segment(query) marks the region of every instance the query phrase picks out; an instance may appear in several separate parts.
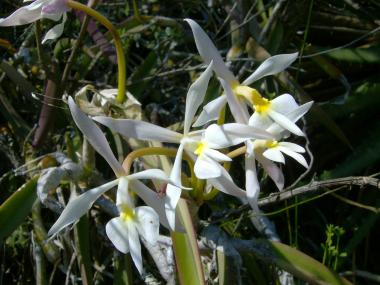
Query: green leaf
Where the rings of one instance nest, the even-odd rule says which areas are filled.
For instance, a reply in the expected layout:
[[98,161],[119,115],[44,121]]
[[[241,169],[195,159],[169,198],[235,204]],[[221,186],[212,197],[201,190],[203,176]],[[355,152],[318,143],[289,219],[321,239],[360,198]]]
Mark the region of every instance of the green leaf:
[[371,46],[373,47],[363,48],[344,48],[327,53],[327,55],[331,58],[335,60],[352,63],[359,64],[378,64],[380,60],[380,47],[378,46]]
[[272,249],[275,255],[273,260],[275,264],[281,268],[306,281],[312,284],[321,285],[338,285],[351,284],[349,281],[341,277],[336,273],[332,271],[324,265],[318,261],[298,250],[294,248],[279,242],[269,241],[271,249]]
[[180,284],[185,285],[189,284],[196,285],[205,285],[205,280],[195,233],[188,206],[185,200],[181,199],[180,200],[177,207],[177,213],[180,217],[183,223],[186,233],[172,232],[171,234],[173,245]]
[[0,207],[0,243],[7,237],[23,222],[30,212],[35,201],[37,197],[36,190],[38,176],[35,176],[10,196]]
[[[141,96],[144,91],[144,90],[149,89],[147,85],[148,84],[150,85],[148,80],[144,81],[139,81],[143,78],[149,76],[152,72],[152,71],[157,64],[158,57],[157,57],[156,53],[152,51],[148,55],[142,63],[136,69],[130,78],[131,84],[131,86],[129,86],[129,90],[136,98],[141,99]],[[138,81],[135,83],[133,82]]]

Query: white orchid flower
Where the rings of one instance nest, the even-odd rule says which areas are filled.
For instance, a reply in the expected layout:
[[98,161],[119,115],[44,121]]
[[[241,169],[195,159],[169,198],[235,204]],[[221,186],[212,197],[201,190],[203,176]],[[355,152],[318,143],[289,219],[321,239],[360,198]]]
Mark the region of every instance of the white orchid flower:
[[200,126],[211,120],[217,119],[221,109],[228,102],[233,116],[238,123],[247,123],[249,116],[246,106],[247,102],[255,111],[254,118],[257,121],[259,117],[263,121],[275,122],[296,135],[303,135],[302,131],[283,114],[294,110],[287,107],[294,107],[295,101],[291,96],[281,96],[271,101],[261,96],[257,90],[248,86],[261,78],[281,72],[293,63],[297,57],[298,53],[275,55],[267,59],[245,80],[240,84],[238,80],[227,67],[212,41],[200,26],[193,19],[184,19],[190,26],[192,30],[197,48],[204,62],[208,63],[214,61],[214,70],[218,76],[224,89],[225,93],[205,106],[194,126]]
[[[162,170],[156,169],[151,169],[128,175],[127,175],[122,167],[113,154],[111,149],[99,127],[78,108],[71,97],[69,99],[69,107],[75,122],[86,138],[94,148],[110,165],[118,178],[105,184],[87,191],[79,196],[72,198],[58,219],[48,232],[50,236],[54,235],[67,226],[75,222],[90,209],[93,203],[104,193],[114,187],[118,185],[117,196],[117,204],[120,214],[120,216],[111,220],[106,227],[106,231],[108,236],[117,249],[125,253],[130,252],[133,260],[140,273],[142,272],[141,250],[138,235],[142,235],[148,242],[154,243],[158,235],[159,217],[162,224],[169,228],[169,224],[166,218],[164,202],[154,191],[150,189],[138,180],[145,179],[156,179],[169,183],[173,183]],[[135,208],[131,197],[131,188],[149,207],[145,206]]]
[[[195,82],[190,87],[186,99],[186,103],[184,125],[184,130],[182,134],[145,122],[126,119],[114,119],[107,117],[93,117],[94,120],[108,127],[113,131],[122,134],[123,136],[135,138],[142,140],[155,141],[179,144],[178,150],[170,176],[170,179],[178,185],[181,185],[181,163],[184,150],[195,162],[194,173],[200,179],[212,179],[213,183],[220,185],[220,190],[233,195],[241,195],[242,190],[236,186],[230,185],[232,180],[228,173],[220,166],[218,162],[225,161],[230,161],[229,157],[216,150],[230,146],[223,141],[222,144],[215,140],[211,144],[204,135],[204,131],[190,131],[192,122],[197,111],[204,99],[209,81],[212,74],[213,62],[207,68]],[[181,193],[181,189],[173,185],[168,185],[165,198],[167,201],[166,206],[169,223],[174,223],[175,208],[180,197]],[[251,127],[253,138],[261,138],[266,139],[273,137],[266,132]],[[236,128],[236,134],[242,135],[245,130]],[[209,136],[212,136],[212,131],[209,131]]]
[[[67,18],[65,13],[70,9],[66,4],[67,0],[36,0],[30,4],[22,7],[18,9],[9,16],[5,18],[0,19],[0,26],[14,26],[28,24],[34,22],[43,18],[47,18],[54,21],[58,21],[62,18],[62,22],[50,29],[44,37],[41,43],[45,43],[48,39],[49,40],[55,39],[62,35],[63,31],[64,24]],[[28,0],[24,0],[24,2],[31,2]]]

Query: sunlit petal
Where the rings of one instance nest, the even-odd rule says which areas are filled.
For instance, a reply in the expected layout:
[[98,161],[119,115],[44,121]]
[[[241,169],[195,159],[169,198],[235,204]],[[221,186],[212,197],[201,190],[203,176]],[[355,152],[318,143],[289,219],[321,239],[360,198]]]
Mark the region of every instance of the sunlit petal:
[[165,213],[168,223],[169,227],[173,232],[176,228],[176,208],[179,200],[181,196],[181,190],[180,188],[170,184],[168,184],[166,188],[165,205]]
[[119,217],[116,217],[112,219],[106,224],[105,230],[108,237],[112,243],[116,248],[118,250],[123,253],[128,253],[129,251],[129,238],[128,240],[129,232],[128,227],[123,219]]
[[295,152],[304,153],[306,149],[301,146],[297,144],[289,142],[279,142],[279,146],[282,146]]
[[279,168],[271,161],[261,155],[256,155],[256,160],[261,164],[265,171],[273,181],[276,185],[277,187],[280,191],[283,189],[284,185],[284,177],[282,172],[280,168]]
[[42,14],[44,18],[51,18],[48,16],[56,14],[61,14],[70,10],[66,3],[68,1],[66,0],[48,0],[50,1],[45,1],[46,3],[43,8],[42,10]]
[[271,110],[268,114],[270,117],[272,119],[278,124],[285,129],[288,130],[294,134],[298,135],[299,136],[304,136],[304,134],[300,128],[294,123],[288,119],[288,118],[281,114]]
[[210,78],[211,78],[213,65],[212,60],[211,62],[205,71],[201,75],[190,87],[187,94],[186,100],[186,104],[184,124],[184,134],[186,134],[190,131],[191,124],[198,109],[203,102],[207,89]]
[[161,142],[175,143],[179,143],[180,139],[182,138],[182,134],[155,125],[150,123],[136,120],[126,119],[115,119],[101,116],[93,117],[93,119],[101,124],[105,125],[113,131],[118,133],[126,137],[139,139],[142,140],[149,140]]
[[274,139],[273,135],[268,132],[264,130],[253,127],[245,124],[233,123],[227,123],[229,124],[219,125],[214,124],[209,126],[205,131],[205,139],[209,144],[210,148],[223,148],[239,144],[243,142],[248,139]]
[[294,98],[294,97],[289,94],[283,94],[270,101],[272,102],[271,103],[271,106],[273,109],[275,111],[282,114],[286,114],[295,110],[299,107]]
[[141,246],[138,233],[134,223],[126,223],[126,224],[128,228],[128,240],[129,244],[130,254],[134,263],[140,274],[144,273],[143,272],[142,258],[141,251]]
[[58,38],[62,35],[64,28],[65,23],[67,18],[66,14],[67,13],[63,14],[63,19],[61,23],[56,25],[47,32],[44,37],[42,41],[42,44],[49,40],[54,40]]
[[214,69],[217,75],[222,78],[228,82],[236,81],[236,79],[229,69],[228,69],[219,53],[209,37],[204,31],[194,20],[190,19],[184,19],[190,26],[192,30],[194,37],[195,42],[199,53],[204,61],[208,64],[213,60]]
[[[294,123],[298,121],[302,116],[308,112],[311,107],[313,103],[313,101],[311,101],[300,106],[294,110],[288,113],[284,114],[288,119]],[[285,129],[276,123],[272,123],[266,130],[271,133],[274,134],[279,134]]]
[[116,194],[116,205],[119,206],[123,205],[127,205],[131,208],[134,208],[134,202],[129,192],[129,181],[127,177],[124,176],[119,178],[118,188]]
[[270,148],[266,150],[263,152],[263,156],[266,157],[266,158],[276,162],[285,163],[285,161],[284,157],[281,152],[277,147],[273,148]]
[[203,109],[201,113],[193,125],[193,127],[198,127],[202,126],[208,122],[214,120],[218,119],[220,112],[227,102],[227,98],[224,94],[211,101],[203,107]]
[[255,72],[248,77],[242,84],[245,85],[249,85],[258,80],[266,76],[273,75],[278,73],[284,70],[289,66],[297,59],[298,55],[298,53],[294,53],[290,54],[283,54],[277,55],[270,57],[263,62],[255,71]]
[[184,145],[185,144],[181,143],[178,148],[174,163],[170,174],[170,178],[174,183],[177,187],[178,186],[182,185],[181,181],[182,165],[182,159],[184,147]]
[[143,206],[135,208],[136,222],[136,227],[139,234],[141,236],[149,243],[153,245],[154,244],[156,243],[159,235],[159,217],[157,213],[155,212],[153,208],[145,206]]
[[220,167],[221,171],[221,175],[219,177],[215,178],[208,179],[208,182],[216,188],[221,191],[227,194],[237,197],[241,198],[245,198],[246,196],[246,192],[237,186],[233,181],[231,177],[227,171],[222,167]]
[[[159,216],[160,223],[165,227],[170,230],[173,228],[169,224],[165,211],[165,205],[167,204],[166,197],[161,197],[154,191],[138,180],[130,180],[130,186],[133,191],[145,202],[145,204],[153,208]],[[183,232],[184,230],[178,218],[176,218],[175,223],[175,230]],[[178,204],[173,201],[173,204]],[[167,185],[170,186],[170,184]]]
[[256,168],[256,164],[254,156],[246,156],[245,158],[246,184],[246,193],[248,201],[251,206],[253,210],[257,211],[258,209],[258,205],[257,203],[260,191],[260,185],[257,176]]
[[82,216],[87,212],[92,205],[100,196],[102,194],[118,184],[118,179],[113,181],[112,181],[100,186],[87,191],[79,196],[72,198],[67,205],[58,219],[54,224],[49,231],[48,235],[51,236],[56,234],[65,227],[77,221]]
[[249,117],[249,115],[246,106],[239,101],[237,99],[235,95],[232,90],[231,86],[228,82],[221,78],[219,78],[220,81],[225,92],[228,104],[232,114],[236,122],[243,124],[244,124],[248,123]]
[[151,179],[155,179],[168,182],[169,181],[169,177],[167,176],[163,170],[159,169],[148,169],[135,173],[134,173],[128,176],[128,179],[131,180]]
[[255,127],[261,129],[266,129],[271,126],[271,125],[273,122],[268,116],[262,115],[257,112],[253,113],[249,120],[248,124],[253,127]]
[[205,148],[203,152],[203,154],[217,162],[232,161],[232,159],[226,155],[218,151],[211,148]]
[[6,18],[4,18],[0,19],[0,26],[14,26],[28,24],[36,21],[42,18],[41,12],[42,10],[42,6],[44,2],[44,0],[39,0],[29,4],[31,5],[24,6],[18,9]]
[[279,146],[279,148],[281,151],[294,159],[306,168],[308,168],[308,164],[305,159],[302,155],[289,149],[288,148]]
[[194,172],[197,178],[201,179],[205,179],[214,178],[219,176],[222,174],[221,171],[222,168],[218,163],[204,155],[200,155],[197,159],[194,166]]
[[117,160],[114,155],[103,133],[97,125],[85,114],[78,108],[73,99],[70,96],[68,100],[70,110],[73,118],[76,124],[80,130],[89,142],[94,148],[108,163],[116,174],[116,175],[120,175],[124,173],[124,171],[121,165]]

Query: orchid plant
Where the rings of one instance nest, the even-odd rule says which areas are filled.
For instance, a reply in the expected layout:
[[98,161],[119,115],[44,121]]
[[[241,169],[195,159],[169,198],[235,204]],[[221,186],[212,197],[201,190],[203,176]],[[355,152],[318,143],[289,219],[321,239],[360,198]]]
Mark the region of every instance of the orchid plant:
[[[139,273],[143,275],[143,266],[140,237],[153,245],[157,243],[160,223],[173,233],[184,228],[178,215],[178,204],[181,196],[190,197],[181,190],[191,193],[197,191],[198,203],[203,203],[208,194],[205,185],[210,186],[215,190],[237,197],[244,203],[249,203],[255,212],[259,212],[257,201],[260,191],[259,179],[257,175],[257,161],[281,191],[284,186],[284,175],[276,163],[285,164],[284,154],[291,157],[307,169],[308,164],[304,156],[305,148],[292,142],[286,141],[290,135],[305,136],[297,123],[311,108],[312,101],[299,106],[291,94],[283,94],[271,100],[249,85],[266,77],[282,72],[297,59],[298,53],[276,55],[267,59],[249,76],[241,84],[238,79],[228,68],[210,38],[194,20],[186,19],[192,30],[196,46],[200,55],[207,67],[191,85],[187,92],[183,129],[181,133],[144,121],[104,116],[90,117],[79,108],[72,97],[68,97],[68,104],[73,120],[85,138],[92,146],[107,162],[114,172],[116,179],[87,191],[78,196],[73,194],[64,210],[48,233],[52,238],[66,227],[78,221],[91,207],[98,198],[113,188],[117,187],[115,204],[120,215],[111,219],[105,226],[106,234],[117,250],[123,253],[130,253],[133,261]],[[99,123],[124,137],[167,144],[176,144],[174,161],[170,173],[166,173],[161,169],[148,169],[130,174],[130,169],[122,165],[114,155],[101,129],[95,122]],[[56,21],[62,19],[62,23],[55,26],[45,34],[43,42],[57,38],[63,33],[66,14],[70,9],[77,8],[97,18],[110,29],[119,48],[119,85],[117,99],[122,102],[125,97],[124,59],[121,55],[119,38],[109,23],[94,12],[71,0],[37,0],[32,3],[17,10],[7,18],[0,20],[0,26],[10,26],[27,24],[43,18],[47,18]],[[226,166],[234,156],[227,151],[242,144],[246,146],[235,149],[240,154],[245,154],[245,190],[235,183]],[[204,102],[209,83],[214,72],[217,76],[224,91],[221,96],[209,102]],[[160,195],[145,184],[148,181],[160,181],[166,184],[166,191]],[[190,160],[192,184],[185,179],[186,171],[181,165],[185,155]],[[222,110],[227,104],[234,120],[225,124]],[[146,205],[136,206],[140,202],[135,198],[139,196]],[[161,150],[174,149],[164,145]],[[116,101],[105,96],[104,101]],[[198,109],[203,105],[201,113],[197,116]],[[219,119],[218,124],[210,122]],[[148,155],[155,154],[153,149]]]

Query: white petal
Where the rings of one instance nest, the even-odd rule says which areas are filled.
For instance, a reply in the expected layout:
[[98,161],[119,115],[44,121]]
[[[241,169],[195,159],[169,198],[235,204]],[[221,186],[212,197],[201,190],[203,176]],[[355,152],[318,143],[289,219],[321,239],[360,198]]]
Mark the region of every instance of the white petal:
[[299,107],[294,98],[294,97],[289,94],[283,94],[270,101],[271,102],[271,106],[273,109],[275,111],[284,115],[291,112],[295,110]]
[[22,7],[18,9],[9,16],[5,18],[0,19],[0,26],[14,26],[28,24],[36,21],[42,18],[41,11],[42,13],[42,7],[44,0],[40,0],[34,2],[29,5]]
[[140,236],[144,237],[145,240],[152,245],[154,245],[157,241],[159,234],[159,217],[157,213],[155,212],[153,208],[145,206],[143,206],[135,208],[136,219],[137,219],[136,223],[136,227],[138,232]]
[[304,134],[300,128],[294,123],[288,119],[288,118],[281,114],[274,111],[270,110],[268,114],[270,117],[272,119],[278,124],[285,129],[299,136],[304,136]]
[[206,147],[208,148],[205,148],[202,154],[203,155],[205,155],[215,161],[220,162],[228,161],[232,161],[232,159],[226,155],[216,150]]
[[128,238],[130,253],[133,261],[140,274],[142,275],[143,273],[142,257],[141,252],[141,246],[138,233],[134,223],[127,223],[128,231]]
[[281,147],[280,145],[279,149],[284,153],[293,158],[302,165],[306,168],[308,168],[308,164],[305,159],[302,155],[289,149],[285,147]]
[[165,205],[165,213],[168,223],[170,230],[174,231],[176,228],[176,208],[179,200],[181,196],[181,190],[180,188],[170,184],[168,184],[166,188]]
[[194,172],[197,178],[201,179],[205,179],[214,178],[219,176],[222,174],[221,171],[222,167],[216,162],[204,155],[200,155],[197,159],[194,166]]
[[181,182],[182,164],[182,160],[184,145],[182,142],[179,146],[172,169],[170,175],[171,180],[173,181],[175,185],[179,186],[183,184]]
[[[296,122],[305,114],[306,114],[311,107],[313,103],[313,101],[311,101],[300,106],[294,110],[290,112],[285,114],[285,118],[286,117],[291,121],[295,123]],[[280,134],[284,129],[276,123],[271,124],[266,130],[271,133],[274,134]]]
[[253,127],[255,127],[261,129],[266,129],[274,122],[266,115],[262,115],[257,112],[253,113],[249,120],[248,124]]
[[238,144],[244,141],[244,137],[243,139],[239,137],[232,136],[228,134],[224,131],[223,125],[211,124],[213,125],[208,126],[205,131],[204,134],[204,139],[209,147],[216,149],[224,148]]
[[184,124],[184,134],[186,134],[190,131],[191,124],[198,109],[203,102],[207,89],[210,78],[212,74],[213,62],[211,62],[205,71],[201,75],[190,87],[187,94],[186,100],[186,104]]
[[225,193],[236,197],[245,198],[246,196],[246,192],[237,186],[233,181],[231,177],[227,171],[222,167],[221,168],[221,174],[219,177],[215,178],[208,179],[208,182],[214,186],[216,188],[221,191]]
[[297,144],[289,142],[279,142],[279,146],[282,146],[291,150],[295,152],[304,153],[306,149],[301,146]]
[[204,31],[194,20],[190,19],[184,19],[190,26],[192,30],[194,37],[195,42],[199,53],[204,61],[208,64],[212,61],[214,65],[214,69],[217,75],[227,81],[230,82],[236,81],[236,79],[229,69],[228,69],[219,53],[209,37]]
[[49,231],[48,235],[51,236],[56,234],[65,227],[77,221],[80,217],[84,215],[92,205],[99,197],[102,194],[118,184],[118,179],[113,181],[112,181],[100,186],[87,191],[79,196],[72,198],[67,205],[58,219],[54,224]]
[[147,122],[140,121],[128,119],[115,119],[107,117],[98,116],[91,118],[94,120],[108,127],[113,131],[118,133],[126,137],[139,139],[142,140],[155,141],[173,143],[179,143],[180,139],[182,138],[182,134],[155,125]]
[[237,98],[233,92],[231,88],[231,86],[228,82],[221,78],[219,78],[220,81],[225,92],[228,104],[232,114],[236,122],[243,124],[247,124],[249,119],[249,115],[246,107],[245,104],[241,103]]
[[116,217],[112,219],[106,224],[105,230],[108,237],[112,243],[116,248],[116,249],[125,254],[129,252],[129,242],[128,238],[129,234],[128,228],[124,220],[119,217]]
[[266,150],[263,152],[263,156],[266,157],[266,158],[276,162],[285,163],[285,161],[284,157],[281,152],[277,147],[273,148],[270,148]]
[[211,101],[203,107],[203,109],[201,113],[194,124],[193,123],[193,127],[198,127],[202,126],[208,122],[214,120],[218,119],[220,112],[227,102],[227,98],[223,93],[222,95],[215,99]]
[[254,156],[246,156],[245,159],[246,181],[246,193],[248,200],[248,201],[251,206],[253,210],[257,211],[258,209],[258,205],[257,203],[260,191],[260,185],[258,179],[257,180],[256,164]]
[[[138,180],[133,180],[129,182],[132,190],[149,206],[153,208],[159,216],[160,222],[163,226],[170,230],[173,228],[169,224],[165,211],[165,206],[167,202],[165,198],[160,197],[155,191],[153,191],[148,187]],[[178,219],[176,217],[175,230],[178,231],[184,231],[183,227]]]
[[78,108],[73,99],[70,96],[68,100],[70,110],[73,118],[76,124],[80,130],[94,148],[108,163],[114,171],[116,175],[121,175],[125,173],[121,165],[117,160],[114,155],[103,133],[97,125],[85,114]]
[[129,182],[128,178],[124,176],[125,177],[120,177],[119,180],[118,187],[116,195],[116,205],[118,206],[127,205],[131,208],[134,208],[134,203],[133,198],[130,193],[129,190]]
[[253,127],[245,124],[233,123],[229,123],[220,126],[215,124],[209,126],[205,131],[205,140],[209,143],[211,148],[223,148],[235,145],[243,142],[248,139],[274,139],[273,135],[268,132],[264,130]]
[[308,112],[311,107],[313,103],[313,101],[310,101],[300,106],[296,109],[286,114],[286,118],[287,116],[291,121],[296,122],[303,116]]
[[128,178],[129,180],[133,180],[150,179],[155,179],[168,182],[169,181],[169,177],[167,176],[163,170],[159,169],[148,169],[129,175]]
[[54,40],[58,38],[62,35],[64,28],[65,23],[67,18],[66,13],[63,16],[63,20],[60,24],[56,25],[47,32],[44,37],[42,41],[42,44],[46,43],[46,41],[50,40]]
[[284,177],[282,172],[280,168],[279,168],[271,161],[261,155],[257,155],[256,158],[260,163],[266,172],[269,176],[274,182],[279,190],[281,191],[283,189],[284,185]]
[[245,85],[249,85],[258,80],[266,76],[276,74],[284,70],[289,66],[297,59],[298,53],[294,53],[290,54],[283,54],[277,55],[270,57],[263,62],[255,71],[255,72],[248,77],[242,84]]
[[51,15],[61,14],[66,12],[70,10],[66,3],[68,1],[66,0],[49,0],[44,6],[42,10],[42,14],[44,18],[50,18],[51,20]]

